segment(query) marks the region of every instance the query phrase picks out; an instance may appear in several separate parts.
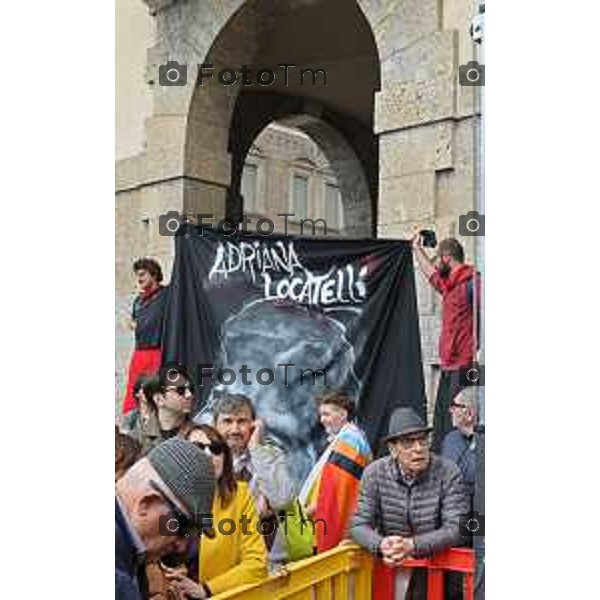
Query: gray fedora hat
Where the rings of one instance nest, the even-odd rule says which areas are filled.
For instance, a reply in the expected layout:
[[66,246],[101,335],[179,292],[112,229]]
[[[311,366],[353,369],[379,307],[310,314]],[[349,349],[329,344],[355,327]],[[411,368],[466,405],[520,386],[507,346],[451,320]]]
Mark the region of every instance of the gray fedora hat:
[[391,416],[389,425],[388,434],[384,439],[385,443],[405,435],[420,432],[430,432],[433,428],[428,426],[412,408],[401,407],[394,410]]

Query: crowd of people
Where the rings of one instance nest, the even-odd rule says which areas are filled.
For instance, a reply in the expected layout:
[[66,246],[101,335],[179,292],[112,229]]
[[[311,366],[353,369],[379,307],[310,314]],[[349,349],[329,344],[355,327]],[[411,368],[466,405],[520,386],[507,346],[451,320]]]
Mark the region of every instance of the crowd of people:
[[[350,539],[366,549],[394,571],[395,598],[425,598],[425,582],[418,572],[402,567],[408,557],[427,557],[449,547],[471,543],[461,530],[460,520],[472,510],[475,475],[475,427],[477,420],[477,402],[473,387],[459,385],[457,371],[475,359],[476,345],[472,313],[474,270],[464,264],[464,253],[457,240],[445,240],[439,245],[437,266],[428,258],[418,234],[412,242],[417,260],[432,285],[442,294],[441,376],[432,427],[410,407],[399,407],[391,414],[382,447],[372,448],[357,418],[355,400],[343,389],[325,389],[315,399],[317,416],[328,440],[305,481],[296,481],[288,453],[271,438],[250,397],[239,394],[222,394],[213,411],[210,424],[193,421],[195,392],[192,374],[183,365],[170,369],[168,380],[157,374],[160,366],[160,331],[165,289],[159,264],[151,258],[135,262],[134,270],[140,289],[132,314],[136,345],[130,366],[122,420],[115,433],[116,526],[116,600],[207,598],[242,585],[259,582],[285,564],[326,551]],[[453,598],[462,598],[460,587],[455,586]]]

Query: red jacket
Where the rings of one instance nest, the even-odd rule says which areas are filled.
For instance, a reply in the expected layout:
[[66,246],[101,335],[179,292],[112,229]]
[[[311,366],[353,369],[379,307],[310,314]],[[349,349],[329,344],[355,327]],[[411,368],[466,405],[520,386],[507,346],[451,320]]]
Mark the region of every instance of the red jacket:
[[474,306],[477,299],[477,316],[480,303],[479,300],[481,291],[480,278],[475,272],[472,266],[463,264],[453,270],[448,278],[441,278],[437,269],[431,277],[430,281],[434,288],[442,294],[442,327],[439,342],[439,351],[442,370],[455,370],[468,364],[475,359],[478,343],[475,339],[474,330]]

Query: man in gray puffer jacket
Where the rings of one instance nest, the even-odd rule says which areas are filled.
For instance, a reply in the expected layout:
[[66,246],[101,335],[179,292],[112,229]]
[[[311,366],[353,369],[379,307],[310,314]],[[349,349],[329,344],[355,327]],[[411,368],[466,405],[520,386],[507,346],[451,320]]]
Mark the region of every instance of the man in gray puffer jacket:
[[[391,455],[376,460],[365,469],[361,481],[357,510],[351,521],[351,536],[360,545],[381,558],[388,567],[399,567],[407,557],[426,557],[461,542],[459,519],[469,511],[468,499],[459,468],[449,460],[432,454],[429,447],[429,434],[431,430],[411,408],[397,408],[392,415],[389,427],[389,435],[385,438]],[[402,597],[401,589],[406,590],[411,573],[398,568],[396,581],[397,597]]]

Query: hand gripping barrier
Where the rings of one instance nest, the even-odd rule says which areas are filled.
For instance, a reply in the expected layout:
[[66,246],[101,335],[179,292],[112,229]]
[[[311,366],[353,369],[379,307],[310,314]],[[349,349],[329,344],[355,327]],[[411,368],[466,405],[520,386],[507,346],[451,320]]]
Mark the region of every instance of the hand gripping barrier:
[[[464,574],[464,600],[474,600],[474,583],[475,563],[473,550],[468,548],[451,548],[428,559],[419,559],[411,558],[403,562],[403,567],[410,568],[423,568],[427,570],[427,600],[444,600],[445,596],[444,577],[445,573],[450,571]],[[373,600],[394,600],[394,569],[385,566],[381,561],[377,560],[374,565],[373,580]]]

